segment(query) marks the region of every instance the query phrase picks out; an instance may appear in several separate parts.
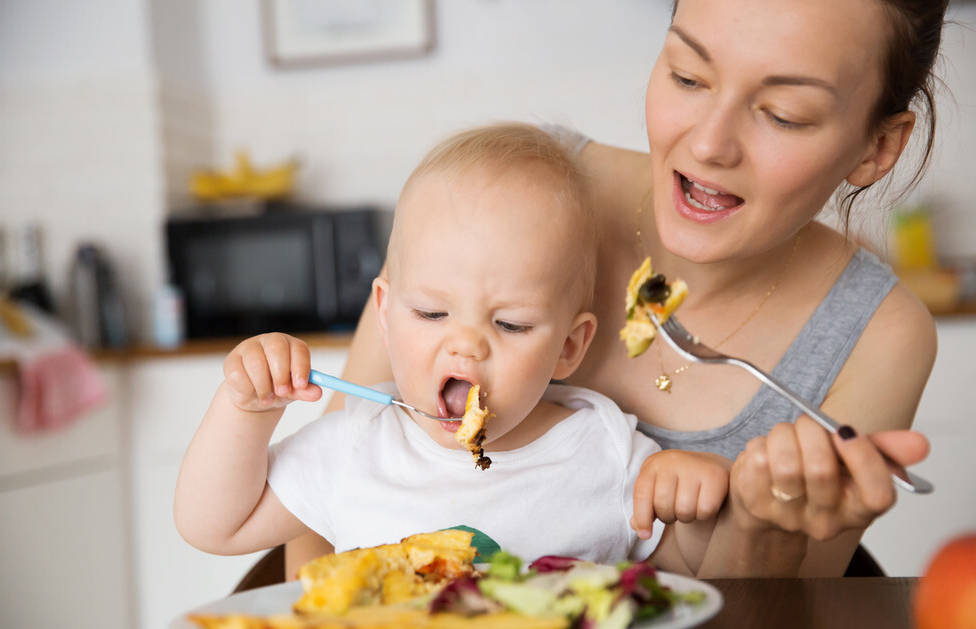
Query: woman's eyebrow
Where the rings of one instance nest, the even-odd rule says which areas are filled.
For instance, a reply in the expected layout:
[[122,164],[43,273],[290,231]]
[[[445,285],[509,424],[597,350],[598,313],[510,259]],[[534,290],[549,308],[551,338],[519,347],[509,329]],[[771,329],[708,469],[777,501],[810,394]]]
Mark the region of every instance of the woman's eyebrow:
[[677,26],[671,25],[669,31],[674,33],[700,56],[705,62],[711,62],[711,57],[703,45]]
[[[811,86],[823,88],[836,97],[837,91],[833,85],[825,80],[814,77],[795,75],[771,75],[762,80],[762,86]],[[682,41],[694,51],[706,62],[711,62],[712,58],[706,49],[701,43],[677,26],[673,25],[668,30],[679,37]]]
[[823,88],[836,97],[837,91],[833,85],[826,81],[818,78],[806,76],[782,75],[772,75],[763,79],[762,86],[778,86],[782,85],[793,86],[811,86]]

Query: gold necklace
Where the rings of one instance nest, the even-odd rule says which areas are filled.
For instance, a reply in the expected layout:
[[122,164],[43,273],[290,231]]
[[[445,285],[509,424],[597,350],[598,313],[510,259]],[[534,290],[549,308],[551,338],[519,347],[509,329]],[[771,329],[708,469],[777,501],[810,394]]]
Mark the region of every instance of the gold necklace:
[[[798,232],[794,240],[789,257],[781,273],[770,286],[754,309],[729,333],[711,348],[718,349],[740,332],[757,314],[776,290],[779,284],[789,270],[800,240],[800,233]],[[689,362],[675,369],[669,375],[663,364],[663,354],[659,343],[658,350],[659,366],[661,373],[654,381],[656,387],[661,391],[671,394],[672,376],[676,376],[690,368],[695,363]],[[636,234],[638,242],[639,252],[646,254],[646,249],[643,243],[641,229],[643,218],[643,210],[651,191],[649,190],[642,199],[637,210],[637,225]]]

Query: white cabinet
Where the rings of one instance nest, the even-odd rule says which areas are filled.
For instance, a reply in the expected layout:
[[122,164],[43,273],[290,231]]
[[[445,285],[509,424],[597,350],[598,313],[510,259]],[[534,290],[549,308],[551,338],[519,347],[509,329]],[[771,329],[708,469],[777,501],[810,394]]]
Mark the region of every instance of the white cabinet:
[[973,454],[976,441],[976,385],[973,358],[976,354],[976,321],[969,317],[938,319],[938,356],[917,413],[914,428],[927,436],[931,444],[930,457],[912,469],[935,484],[934,494],[919,497],[899,490],[897,503],[893,509],[873,523],[864,535],[863,542],[890,576],[920,576],[935,552],[952,537],[967,532],[976,532],[976,458]]
[[[171,517],[175,483],[182,456],[222,376],[224,351],[202,354],[103,360],[100,367],[111,392],[106,403],[62,430],[26,436],[15,432],[16,375],[0,376],[0,610],[0,627],[70,627],[100,629],[163,629],[182,611],[228,594],[261,554],[232,557],[209,555],[190,546],[178,535]],[[273,437],[276,441],[321,415],[328,399],[328,392],[319,402],[290,404]],[[313,366],[329,373],[340,375],[345,361],[345,348],[312,350]]]
[[122,430],[118,408],[118,382],[114,368],[102,369],[111,394],[106,404],[58,430],[26,435],[14,431],[16,380],[13,374],[0,378],[0,584],[0,627],[71,627],[99,629],[126,629],[132,626],[132,583],[130,567],[131,532],[126,507],[127,490],[122,469]]

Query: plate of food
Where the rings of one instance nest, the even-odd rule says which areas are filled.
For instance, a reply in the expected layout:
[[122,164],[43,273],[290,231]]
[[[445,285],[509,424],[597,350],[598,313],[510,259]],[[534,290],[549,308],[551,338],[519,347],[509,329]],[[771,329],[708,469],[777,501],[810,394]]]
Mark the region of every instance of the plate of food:
[[714,616],[722,606],[722,596],[713,586],[689,577],[657,571],[649,562],[626,562],[611,566],[568,557],[544,556],[526,565],[520,558],[500,550],[485,563],[475,563],[476,548],[471,545],[472,532],[451,529],[407,537],[399,543],[353,550],[316,559],[301,568],[299,581],[274,585],[243,592],[203,605],[181,615],[170,624],[171,629],[316,629],[387,628],[474,629],[494,627],[517,629],[680,629],[697,626]]

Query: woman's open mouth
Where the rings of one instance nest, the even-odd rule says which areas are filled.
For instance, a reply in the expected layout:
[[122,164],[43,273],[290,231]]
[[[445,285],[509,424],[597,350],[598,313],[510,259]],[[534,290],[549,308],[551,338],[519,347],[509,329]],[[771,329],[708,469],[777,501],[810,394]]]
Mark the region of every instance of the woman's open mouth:
[[693,180],[674,170],[674,190],[675,204],[679,213],[688,218],[697,222],[712,222],[726,217],[738,210],[744,203],[744,199],[726,191],[708,186],[703,183]]

